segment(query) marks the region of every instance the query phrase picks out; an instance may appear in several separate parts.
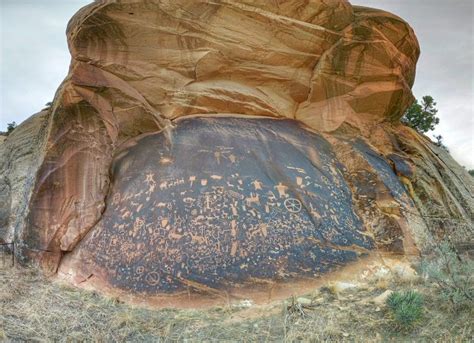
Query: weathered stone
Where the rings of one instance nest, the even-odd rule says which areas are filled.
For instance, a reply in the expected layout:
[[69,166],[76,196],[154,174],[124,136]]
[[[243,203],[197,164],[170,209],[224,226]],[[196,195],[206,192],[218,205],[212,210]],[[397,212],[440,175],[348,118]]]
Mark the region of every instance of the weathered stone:
[[357,290],[360,286],[360,284],[356,282],[338,281],[329,284],[329,288],[331,292],[337,295],[344,293],[353,291]]
[[392,271],[396,278],[401,281],[406,282],[411,282],[415,281],[419,279],[419,277],[415,270],[410,266],[406,264],[399,263],[394,266],[393,265]]
[[28,212],[29,202],[31,198],[35,183],[36,174],[41,164],[45,149],[45,137],[47,137],[48,124],[50,116],[49,111],[42,111],[32,116],[20,125],[7,137],[0,144],[0,242],[16,242],[17,246],[21,246],[25,242],[20,238],[25,227],[25,217]]
[[312,300],[308,298],[304,297],[298,297],[296,300],[298,304],[303,305],[310,305],[312,304]]
[[101,0],[82,8],[69,22],[67,36],[72,58],[69,74],[58,90],[51,107],[30,118],[0,143],[0,241],[14,241],[21,261],[37,263],[50,273],[57,273],[82,286],[146,298],[161,296],[159,304],[173,305],[171,297],[176,294],[206,293],[227,299],[230,295],[255,301],[244,289],[256,289],[273,294],[275,288],[303,284],[317,276],[375,253],[413,256],[448,235],[455,242],[472,239],[472,220],[474,213],[474,185],[470,176],[442,149],[433,145],[428,139],[397,122],[413,98],[411,92],[419,49],[413,30],[402,19],[383,11],[352,5],[343,0],[270,2],[266,1],[123,1]]
[[342,176],[342,165],[336,160],[329,144],[319,135],[306,131],[297,122],[285,120],[225,118],[184,118],[168,133],[148,134],[117,154],[111,168],[112,184],[106,203],[106,210],[94,229],[65,260],[65,268],[81,271],[80,275],[104,275],[113,286],[147,293],[183,291],[188,286],[207,288],[227,288],[252,278],[286,280],[303,276],[316,276],[337,266],[357,259],[357,252],[368,252],[373,246],[373,240],[365,234],[362,223],[353,210],[351,192]]
[[372,300],[370,301],[376,305],[381,306],[385,305],[386,301],[388,298],[393,292],[392,290],[385,290],[384,292],[377,296],[371,299]]

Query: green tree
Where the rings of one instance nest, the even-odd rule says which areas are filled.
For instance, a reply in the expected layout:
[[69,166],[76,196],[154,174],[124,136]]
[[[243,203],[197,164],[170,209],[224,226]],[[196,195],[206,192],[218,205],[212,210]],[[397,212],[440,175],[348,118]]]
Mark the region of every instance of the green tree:
[[11,133],[17,126],[16,122],[14,121],[12,122],[7,124],[7,135]]
[[407,110],[403,116],[401,120],[404,124],[411,127],[421,133],[425,133],[429,131],[434,129],[435,125],[439,124],[439,119],[437,116],[436,102],[434,101],[433,97],[427,95],[423,96],[421,104],[416,100]]
[[435,139],[436,140],[435,143],[438,147],[440,147],[444,149],[448,152],[449,152],[449,150],[446,145],[444,145],[443,139],[442,135],[433,135],[433,136]]
[[416,323],[422,319],[424,309],[423,304],[423,298],[421,294],[414,290],[410,290],[405,292],[399,292],[397,291],[390,294],[386,301],[388,307],[396,328],[404,331],[408,331],[413,328]]
[[474,177],[474,170],[469,170],[468,173],[472,176]]

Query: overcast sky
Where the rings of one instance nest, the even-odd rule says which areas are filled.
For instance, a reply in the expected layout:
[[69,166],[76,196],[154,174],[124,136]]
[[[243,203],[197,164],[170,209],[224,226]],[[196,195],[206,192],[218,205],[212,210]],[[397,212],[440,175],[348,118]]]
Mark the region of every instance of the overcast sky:
[[[417,99],[428,94],[433,96],[437,104],[441,121],[434,133],[443,135],[446,144],[457,161],[470,169],[474,169],[474,97],[473,80],[474,41],[473,34],[474,0],[352,0],[353,4],[361,5],[383,9],[399,15],[411,24],[417,34],[421,47],[421,56],[418,64],[414,92]],[[5,130],[7,123],[14,121],[19,123],[42,108],[44,104],[52,100],[56,89],[67,74],[70,58],[66,43],[65,30],[69,18],[80,8],[91,1],[79,0],[0,0],[1,24],[0,47],[1,51],[0,70],[1,81],[0,88],[0,130]]]

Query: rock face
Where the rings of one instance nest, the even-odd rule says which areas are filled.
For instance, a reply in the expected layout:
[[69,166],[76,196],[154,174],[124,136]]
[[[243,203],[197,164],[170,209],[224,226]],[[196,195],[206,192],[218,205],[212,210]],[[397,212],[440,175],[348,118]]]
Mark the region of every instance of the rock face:
[[354,6],[343,0],[239,1],[109,1],[96,1],[80,10],[71,20],[66,31],[72,60],[69,74],[57,92],[52,107],[30,118],[0,144],[0,231],[1,241],[14,242],[18,259],[39,265],[48,273],[62,275],[74,283],[149,298],[196,292],[232,296],[238,289],[258,287],[272,289],[278,283],[290,288],[294,279],[312,278],[375,252],[415,255],[446,236],[455,241],[472,239],[472,220],[474,213],[473,183],[469,175],[442,149],[397,121],[413,99],[411,91],[419,49],[413,30],[400,18],[379,10]]
[[139,139],[130,147],[119,153],[112,166],[112,183],[106,203],[106,211],[92,232],[84,238],[67,260],[75,260],[73,270],[84,270],[83,275],[97,274],[98,269],[110,276],[112,285],[134,291],[171,292],[182,290],[193,283],[215,288],[243,282],[250,278],[270,279],[317,275],[347,261],[356,260],[358,252],[366,252],[375,244],[354,211],[350,189],[343,177],[342,166],[332,151],[329,143],[320,136],[306,131],[294,121],[265,119],[205,118],[193,118],[180,120],[168,139],[163,133],[151,134]]
[[[334,131],[344,122],[356,123],[399,118],[413,98],[411,92],[419,50],[418,44],[411,28],[398,17],[381,11],[351,6],[347,1],[303,1],[297,0],[274,3],[266,1],[223,1],[219,2],[178,0],[180,1],[152,1],[145,4],[134,1],[112,2],[99,2],[82,9],[71,21],[68,28],[68,39],[73,61],[71,75],[76,90],[84,99],[97,98],[93,106],[110,115],[108,129],[116,135],[134,134],[137,126],[149,127],[154,125],[158,112],[160,119],[172,119],[193,114],[241,114],[289,118],[301,121],[310,127],[324,131]],[[117,101],[117,95],[128,100]],[[104,90],[99,97],[95,90]]]
[[47,126],[50,115],[47,111],[41,111],[25,121],[4,140],[0,142],[0,229],[0,243],[8,242],[21,242],[20,234],[25,226],[25,217],[36,181],[36,174],[41,164],[45,149]]

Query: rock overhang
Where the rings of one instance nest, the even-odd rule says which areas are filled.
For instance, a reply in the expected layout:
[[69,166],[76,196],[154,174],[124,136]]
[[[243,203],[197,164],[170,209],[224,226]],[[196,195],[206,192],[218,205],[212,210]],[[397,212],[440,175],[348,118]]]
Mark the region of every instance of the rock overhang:
[[[68,28],[68,39],[73,60],[73,83],[78,87],[90,87],[118,92],[130,97],[129,101],[147,111],[172,120],[183,116],[206,113],[240,113],[246,115],[262,115],[300,120],[310,127],[324,131],[334,131],[344,122],[367,122],[398,119],[413,98],[411,92],[419,50],[417,40],[410,26],[398,17],[383,11],[350,5],[347,1],[315,2],[294,1],[276,5],[265,1],[249,2],[222,1],[218,2],[180,0],[176,2],[152,1],[145,4],[133,1],[99,1],[83,9],[72,19]],[[104,94],[104,98],[118,109],[121,104],[115,104],[112,95]]]

